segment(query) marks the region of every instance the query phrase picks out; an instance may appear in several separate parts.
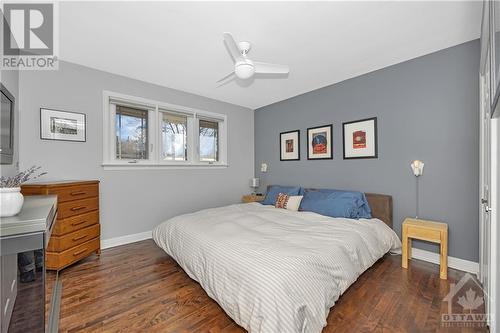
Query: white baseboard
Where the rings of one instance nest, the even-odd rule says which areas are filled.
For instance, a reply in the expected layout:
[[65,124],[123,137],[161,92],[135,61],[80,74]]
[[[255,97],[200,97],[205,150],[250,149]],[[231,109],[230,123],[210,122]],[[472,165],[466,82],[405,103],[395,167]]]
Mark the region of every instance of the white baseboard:
[[[448,256],[448,267],[475,274],[477,275],[479,271],[479,263],[458,258],[454,257]],[[412,258],[418,259],[439,265],[440,260],[439,258],[439,254],[425,250],[420,249],[416,248],[412,248]]]
[[114,247],[127,244],[136,242],[152,238],[152,231],[148,231],[144,232],[138,233],[102,240],[101,241],[101,249],[105,249]]

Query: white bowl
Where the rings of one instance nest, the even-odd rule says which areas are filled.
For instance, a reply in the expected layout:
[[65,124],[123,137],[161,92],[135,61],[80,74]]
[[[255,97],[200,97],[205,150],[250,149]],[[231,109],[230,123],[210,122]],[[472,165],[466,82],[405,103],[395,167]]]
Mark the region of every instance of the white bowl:
[[6,217],[13,216],[18,214],[22,208],[24,200],[24,196],[20,193],[21,189],[20,187],[16,187],[12,188],[0,188],[0,217]]

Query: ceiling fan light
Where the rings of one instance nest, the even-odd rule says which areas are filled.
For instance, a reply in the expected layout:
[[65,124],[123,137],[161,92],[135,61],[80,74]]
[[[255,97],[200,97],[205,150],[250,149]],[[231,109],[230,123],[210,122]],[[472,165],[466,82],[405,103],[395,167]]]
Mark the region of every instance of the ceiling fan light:
[[243,79],[247,79],[254,75],[255,69],[255,67],[254,66],[250,64],[244,63],[245,64],[240,64],[235,67],[235,73],[238,78]]

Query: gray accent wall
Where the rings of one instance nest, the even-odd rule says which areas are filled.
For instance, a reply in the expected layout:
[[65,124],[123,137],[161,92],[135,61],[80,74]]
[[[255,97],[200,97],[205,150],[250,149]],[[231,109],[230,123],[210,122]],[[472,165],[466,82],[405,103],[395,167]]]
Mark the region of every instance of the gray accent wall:
[[[269,184],[298,185],[309,187],[346,189],[389,194],[393,196],[394,212],[394,229],[401,237],[401,224],[406,216],[415,217],[415,179],[410,168],[411,160],[420,159],[425,163],[424,173],[420,180],[420,218],[447,222],[449,226],[449,255],[463,259],[478,261],[478,185],[479,134],[478,111],[478,94],[479,42],[476,40],[376,71],[255,110],[255,175],[261,178],[261,191]],[[342,123],[370,117],[378,117],[378,159],[343,160],[342,133]],[[333,123],[334,160],[307,160],[306,139],[306,128]],[[279,133],[297,129],[301,131],[301,161],[279,161]],[[414,246],[438,252],[437,246],[415,242]],[[268,173],[261,173],[259,165],[264,162],[268,164]]]
[[[249,180],[253,175],[254,156],[253,123],[254,114],[252,110],[226,103],[124,77],[62,61],[58,71],[23,71],[20,76],[20,162],[23,169],[34,164],[42,166],[49,174],[41,180],[68,179],[97,179],[101,181],[100,198],[102,239],[106,239],[148,231],[166,219],[187,212],[239,202],[242,195],[250,191]],[[102,166],[103,108],[102,90],[111,91],[219,113],[227,114],[228,123],[228,167],[220,169],[178,169],[105,171]],[[85,113],[87,117],[87,139],[86,143],[40,140],[40,107]]]

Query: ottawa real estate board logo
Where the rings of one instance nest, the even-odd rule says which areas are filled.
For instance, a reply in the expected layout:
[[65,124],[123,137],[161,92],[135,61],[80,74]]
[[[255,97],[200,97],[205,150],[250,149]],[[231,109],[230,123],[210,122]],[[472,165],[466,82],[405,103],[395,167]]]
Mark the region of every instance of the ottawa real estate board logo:
[[488,296],[479,281],[470,274],[466,273],[457,284],[451,284],[448,294],[444,297],[443,302],[447,303],[446,310],[441,315],[441,326],[449,328],[485,328],[488,323],[488,316],[486,312],[485,304],[488,299]]
[[43,3],[39,2],[31,3],[11,2],[3,2],[2,9],[2,30],[1,35],[3,40],[2,44],[0,69],[5,70],[13,69],[18,70],[58,70],[58,26],[56,18],[58,18],[57,3]]

